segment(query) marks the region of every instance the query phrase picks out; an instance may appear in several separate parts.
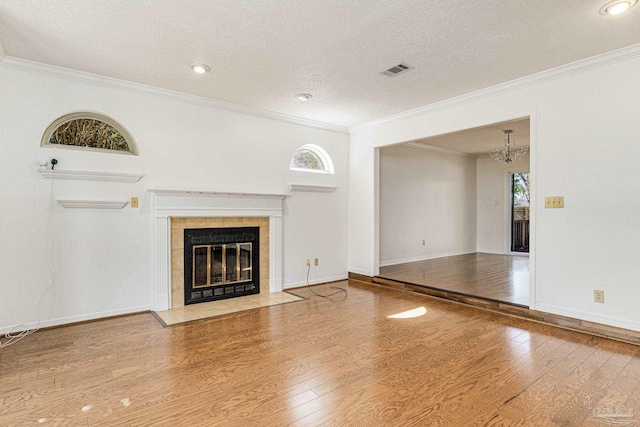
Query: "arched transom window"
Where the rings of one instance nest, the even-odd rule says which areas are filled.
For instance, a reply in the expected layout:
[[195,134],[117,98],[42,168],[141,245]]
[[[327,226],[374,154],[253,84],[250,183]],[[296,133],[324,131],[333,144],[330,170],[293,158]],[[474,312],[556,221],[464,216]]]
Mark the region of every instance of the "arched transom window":
[[132,136],[123,126],[113,119],[105,115],[94,112],[75,112],[60,117],[48,126],[41,141],[41,146],[46,147],[72,148],[105,152],[131,154],[138,155],[138,149]]
[[319,146],[312,144],[306,144],[297,149],[293,155],[290,164],[290,169],[294,171],[325,173],[333,174],[334,172],[333,164],[327,152]]

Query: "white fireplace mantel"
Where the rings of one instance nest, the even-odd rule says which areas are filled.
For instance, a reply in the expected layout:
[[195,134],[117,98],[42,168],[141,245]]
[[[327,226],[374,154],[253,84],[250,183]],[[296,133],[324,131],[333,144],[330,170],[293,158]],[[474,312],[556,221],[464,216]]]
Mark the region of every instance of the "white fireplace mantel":
[[171,309],[171,217],[269,217],[269,279],[269,292],[282,292],[283,286],[283,201],[287,194],[240,193],[188,190],[160,189],[147,189],[153,196],[153,204],[154,226],[153,235],[155,283],[153,294],[153,311],[159,311]]

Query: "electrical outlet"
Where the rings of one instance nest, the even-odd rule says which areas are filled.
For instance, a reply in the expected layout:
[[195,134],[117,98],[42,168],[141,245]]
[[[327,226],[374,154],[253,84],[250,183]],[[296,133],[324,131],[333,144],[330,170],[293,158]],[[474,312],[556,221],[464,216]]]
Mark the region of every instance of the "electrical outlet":
[[131,199],[130,203],[132,208],[138,208],[139,204],[139,202],[138,197],[131,197]]
[[594,302],[599,303],[604,303],[604,291],[602,290],[594,290]]
[[306,261],[305,266],[308,267],[310,266],[310,259],[306,259]]
[[314,265],[317,266],[319,265],[319,260],[316,256],[316,258],[314,258]]

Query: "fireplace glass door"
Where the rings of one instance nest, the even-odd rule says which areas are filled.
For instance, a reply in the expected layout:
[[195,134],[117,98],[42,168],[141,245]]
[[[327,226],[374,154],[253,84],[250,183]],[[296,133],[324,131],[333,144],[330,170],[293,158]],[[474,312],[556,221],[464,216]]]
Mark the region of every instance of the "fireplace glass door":
[[185,248],[184,252],[185,260],[184,282],[185,288],[185,305],[215,300],[259,293],[259,227],[240,227],[239,228],[185,229]]
[[203,245],[193,246],[193,288],[247,282],[252,280],[252,242],[246,242],[244,243],[238,243],[218,245]]

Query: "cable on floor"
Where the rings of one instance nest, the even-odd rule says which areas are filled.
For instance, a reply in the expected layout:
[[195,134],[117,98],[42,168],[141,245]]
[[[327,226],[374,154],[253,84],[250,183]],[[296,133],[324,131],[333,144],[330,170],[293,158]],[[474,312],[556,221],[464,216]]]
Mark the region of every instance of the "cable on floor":
[[309,263],[307,272],[306,279],[307,286],[310,291],[317,296],[325,298],[329,298],[338,294],[343,293],[344,293],[346,297],[348,294],[347,290],[343,288],[335,286],[330,286],[330,290],[331,289],[335,290],[335,292],[325,295],[318,293],[311,288],[309,281],[309,277],[311,265]]

